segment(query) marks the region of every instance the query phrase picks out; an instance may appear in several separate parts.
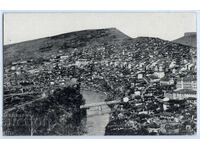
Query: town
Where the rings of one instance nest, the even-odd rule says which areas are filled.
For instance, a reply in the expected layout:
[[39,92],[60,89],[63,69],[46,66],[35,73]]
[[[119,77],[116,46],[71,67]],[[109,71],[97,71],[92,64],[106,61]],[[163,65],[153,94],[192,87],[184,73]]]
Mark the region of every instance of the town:
[[[118,99],[122,101],[122,103],[108,106],[112,109],[109,122],[106,128],[106,135],[192,135],[196,134],[197,122],[197,57],[196,48],[166,41],[156,38],[142,37],[138,37],[136,41],[126,40],[121,43],[104,43],[91,46],[75,47],[71,47],[71,52],[65,52],[66,44],[58,50],[58,52],[48,57],[37,60],[32,59],[16,61],[4,67],[4,99],[3,103],[4,111],[7,112],[12,108],[16,108],[21,105],[27,104],[41,97],[44,98],[54,93],[56,88],[80,85],[80,89],[85,89],[105,92],[107,96],[106,102]],[[48,46],[40,50],[44,50],[50,48]]]

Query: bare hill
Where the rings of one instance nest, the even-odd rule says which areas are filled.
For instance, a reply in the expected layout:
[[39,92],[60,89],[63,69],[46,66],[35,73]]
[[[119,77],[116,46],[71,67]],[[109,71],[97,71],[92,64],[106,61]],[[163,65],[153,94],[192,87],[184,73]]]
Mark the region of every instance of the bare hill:
[[106,44],[107,43],[119,43],[125,39],[129,39],[131,37],[129,37],[120,31],[115,28],[106,28],[108,29],[87,30],[80,31],[63,34],[50,37],[43,38],[14,44],[4,46],[4,65],[7,65],[14,61],[24,60],[28,59],[32,59],[36,60],[39,58],[44,57],[44,58],[56,53],[60,50],[67,51],[71,51],[75,48],[90,46]]
[[173,41],[173,42],[185,45],[195,47],[197,47],[197,36],[196,32],[187,32],[189,33],[185,33],[184,36]]

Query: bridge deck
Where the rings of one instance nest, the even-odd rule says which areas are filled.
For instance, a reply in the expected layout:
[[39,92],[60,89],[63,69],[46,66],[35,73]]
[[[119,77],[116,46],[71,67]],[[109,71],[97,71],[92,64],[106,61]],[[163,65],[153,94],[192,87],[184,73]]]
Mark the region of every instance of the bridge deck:
[[85,108],[85,109],[93,107],[104,106],[102,105],[116,104],[121,103],[121,101],[119,100],[113,100],[115,101],[104,102],[94,103],[82,105],[80,107],[81,109]]

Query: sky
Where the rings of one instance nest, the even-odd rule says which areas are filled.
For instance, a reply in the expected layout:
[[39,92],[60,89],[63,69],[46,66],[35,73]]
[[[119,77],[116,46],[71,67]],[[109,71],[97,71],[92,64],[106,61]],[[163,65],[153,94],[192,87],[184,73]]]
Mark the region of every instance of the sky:
[[183,36],[185,32],[196,32],[196,13],[4,13],[4,45],[16,43],[24,41],[36,39],[65,33],[89,29],[97,29],[114,27],[131,37],[145,36],[154,37],[158,37],[165,40],[173,40]]

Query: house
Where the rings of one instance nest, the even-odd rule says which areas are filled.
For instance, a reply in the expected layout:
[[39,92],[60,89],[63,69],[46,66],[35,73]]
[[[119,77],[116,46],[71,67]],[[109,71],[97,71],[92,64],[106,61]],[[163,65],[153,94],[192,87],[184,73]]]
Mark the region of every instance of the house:
[[163,110],[165,111],[169,109],[170,107],[170,105],[168,101],[163,101]]
[[150,82],[153,82],[151,83],[155,82],[159,82],[160,80],[161,79],[154,75],[149,75]]
[[20,61],[22,62],[18,62],[21,64],[27,64],[27,61]]
[[187,65],[186,63],[186,66],[187,70],[191,70],[191,68],[195,65],[193,64],[188,63]]
[[87,65],[89,62],[87,59],[78,59],[75,63],[75,65],[79,66],[78,67]]
[[156,65],[154,69],[155,73],[154,71],[154,75],[161,79],[162,78],[165,76],[165,71],[164,73],[163,65]]
[[197,92],[195,90],[189,89],[179,89],[181,90],[177,90],[172,92],[164,92],[164,97],[166,97],[170,99],[174,99],[181,100],[188,98],[196,98],[197,96]]
[[174,61],[172,61],[169,66],[170,69],[174,68],[176,64],[176,62]]
[[142,111],[137,113],[140,114],[138,115],[145,114],[146,115],[150,113],[147,111]]
[[197,81],[196,77],[192,76],[191,77],[187,77],[183,78],[177,80],[176,88],[179,89],[190,89],[197,90]]
[[11,68],[12,71],[15,71],[16,69],[15,65],[14,67],[13,65]]
[[66,60],[68,58],[67,54],[66,56],[62,55],[64,56],[60,56],[61,61],[62,60]]
[[25,64],[27,64],[27,61],[19,61],[17,62],[12,62],[12,66],[20,65]]
[[164,71],[157,71],[159,72],[155,72],[154,75],[161,79],[161,77],[162,79],[165,75]]
[[173,85],[174,84],[174,80],[171,78],[162,78],[160,81],[160,85]]
[[141,73],[140,72],[137,76],[138,79],[142,79],[143,78],[143,74]]
[[19,64],[19,62],[12,62],[12,66],[15,66]]
[[128,65],[128,69],[131,69],[132,68],[132,64],[130,62]]
[[189,104],[193,104],[196,105],[197,103],[197,97],[195,98],[188,98],[187,101]]
[[165,126],[165,128],[168,134],[171,135],[175,135],[179,134],[180,130],[180,124],[176,122],[168,122]]
[[36,69],[33,69],[26,71],[31,74],[35,74],[40,72],[40,70]]
[[135,91],[134,95],[135,93],[135,96],[137,96],[141,95],[141,92],[139,91]]

